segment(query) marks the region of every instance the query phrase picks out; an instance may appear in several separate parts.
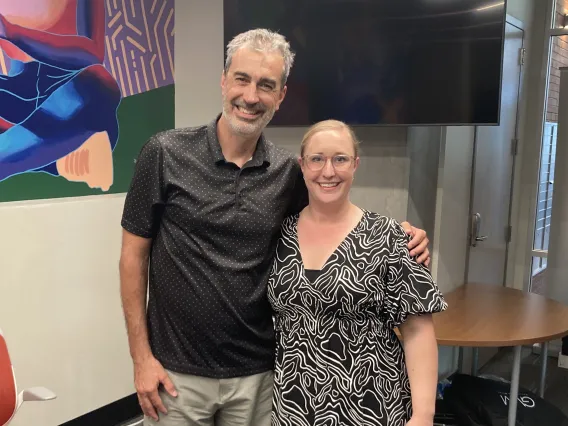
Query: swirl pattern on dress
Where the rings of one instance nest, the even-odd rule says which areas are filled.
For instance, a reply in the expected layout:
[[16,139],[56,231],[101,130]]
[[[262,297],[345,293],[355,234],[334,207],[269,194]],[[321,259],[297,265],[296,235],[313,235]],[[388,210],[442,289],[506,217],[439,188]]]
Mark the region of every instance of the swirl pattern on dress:
[[393,219],[364,210],[362,218],[328,259],[313,282],[307,278],[299,248],[297,233],[298,215],[291,216],[284,221],[268,285],[268,297],[274,311],[277,343],[273,400],[272,424],[276,426],[404,426],[411,416],[411,395],[402,346],[393,330],[411,315],[440,312],[448,307],[427,269],[410,256],[407,248],[408,238],[401,226]]

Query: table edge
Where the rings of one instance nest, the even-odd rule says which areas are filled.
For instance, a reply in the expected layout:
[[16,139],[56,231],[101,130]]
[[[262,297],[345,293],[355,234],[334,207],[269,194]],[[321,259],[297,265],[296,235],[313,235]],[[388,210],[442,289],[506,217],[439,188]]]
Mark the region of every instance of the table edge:
[[459,339],[441,338],[436,337],[437,343],[443,346],[453,346],[476,347],[516,346],[527,345],[531,345],[537,343],[547,342],[568,336],[568,329],[566,331],[529,338],[505,340],[484,340],[480,339],[468,340]]

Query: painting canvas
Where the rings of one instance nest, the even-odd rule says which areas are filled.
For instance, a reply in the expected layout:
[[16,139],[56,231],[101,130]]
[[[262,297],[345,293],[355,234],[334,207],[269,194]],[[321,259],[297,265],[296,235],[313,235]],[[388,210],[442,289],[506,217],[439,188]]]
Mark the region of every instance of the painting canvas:
[[127,192],[140,148],[153,133],[174,127],[174,0],[0,0],[0,202]]

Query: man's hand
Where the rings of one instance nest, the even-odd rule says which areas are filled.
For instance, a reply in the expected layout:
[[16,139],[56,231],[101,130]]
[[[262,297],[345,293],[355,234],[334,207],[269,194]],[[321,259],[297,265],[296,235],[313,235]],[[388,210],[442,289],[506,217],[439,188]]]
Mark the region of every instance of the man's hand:
[[428,247],[429,240],[424,230],[413,227],[406,221],[401,223],[401,225],[407,234],[411,236],[411,239],[408,245],[410,252],[411,257],[417,256],[417,263],[423,263],[427,267],[429,266],[431,261],[430,254]]
[[160,362],[153,357],[138,363],[135,361],[135,387],[137,392],[139,403],[145,415],[158,421],[158,411],[167,415],[167,411],[158,393],[158,389],[161,383],[167,392],[174,397],[178,396],[174,385]]

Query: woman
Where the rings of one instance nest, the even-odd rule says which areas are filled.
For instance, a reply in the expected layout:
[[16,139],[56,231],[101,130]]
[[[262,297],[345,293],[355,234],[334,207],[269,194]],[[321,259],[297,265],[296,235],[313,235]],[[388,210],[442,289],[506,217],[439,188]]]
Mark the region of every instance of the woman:
[[[394,220],[360,208],[349,202],[349,191],[359,162],[357,141],[351,129],[342,122],[330,120],[316,124],[308,130],[302,142],[300,162],[309,193],[309,205],[299,214],[288,218],[284,221],[268,289],[269,300],[274,310],[277,335],[273,415],[273,425],[330,425],[433,426],[438,364],[436,339],[430,314],[446,309],[447,305],[427,269],[410,257],[407,247],[407,234]],[[398,326],[405,342],[403,347],[393,330]]]

